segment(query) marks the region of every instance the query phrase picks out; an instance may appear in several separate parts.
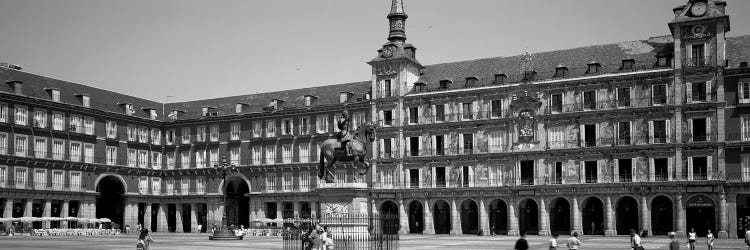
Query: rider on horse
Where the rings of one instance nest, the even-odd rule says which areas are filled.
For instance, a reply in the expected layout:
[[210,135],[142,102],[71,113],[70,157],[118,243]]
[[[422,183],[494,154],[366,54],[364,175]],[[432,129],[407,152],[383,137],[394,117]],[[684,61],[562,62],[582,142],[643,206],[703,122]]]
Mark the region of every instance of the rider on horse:
[[350,118],[348,114],[347,110],[344,110],[341,115],[337,121],[337,126],[339,130],[338,137],[342,148],[344,148],[347,156],[351,156],[351,149],[346,143],[354,138],[350,130]]

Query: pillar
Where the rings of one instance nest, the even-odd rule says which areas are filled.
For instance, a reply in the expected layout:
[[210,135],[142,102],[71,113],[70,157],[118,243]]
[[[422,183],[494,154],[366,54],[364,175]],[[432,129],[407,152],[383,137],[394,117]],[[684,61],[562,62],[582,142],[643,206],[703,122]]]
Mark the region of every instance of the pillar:
[[[11,198],[7,198],[6,201],[3,214],[4,218],[12,218],[13,204],[14,200]],[[11,228],[12,227],[12,223],[8,222],[9,223],[5,223],[5,230],[7,230]]]
[[[195,203],[191,203],[190,206],[190,210],[191,232],[195,232],[200,233],[198,230],[198,222],[197,211],[198,205]],[[203,225],[204,227],[206,226],[204,225]]]
[[573,202],[572,207],[573,205],[572,209],[573,217],[572,215],[573,221],[573,231],[579,233],[579,235],[583,235],[582,218],[582,214],[580,208],[579,203],[576,196],[574,196],[572,202]]
[[648,203],[645,195],[641,197],[641,202],[640,206],[641,210],[641,216],[640,214],[641,220],[641,229],[644,230],[648,230],[649,235],[653,235],[652,234],[650,226],[650,215]]
[[539,214],[540,219],[539,217],[538,223],[540,224],[539,229],[539,235],[542,236],[546,235],[550,235],[550,230],[549,213],[546,207],[546,202],[544,198],[540,198],[539,201]]
[[[311,218],[317,218],[318,208],[318,203],[314,201],[312,201],[310,202],[311,212]],[[377,210],[373,211],[374,212]]]
[[183,227],[183,222],[182,218],[183,212],[183,206],[181,203],[177,203],[175,207],[175,232],[181,233],[185,232],[184,228]]
[[296,218],[300,218],[301,211],[301,206],[300,201],[294,201],[293,204],[293,217]]
[[279,219],[283,218],[283,211],[284,207],[283,206],[283,202],[279,201],[277,201],[276,204],[277,209],[276,210],[276,218]]
[[508,207],[508,217],[509,227],[508,236],[517,236],[519,235],[519,231],[518,216],[516,213],[516,205],[515,200],[509,199],[507,209]]
[[32,217],[32,213],[33,199],[26,199],[26,203],[25,204],[23,216],[26,217]]
[[430,203],[429,199],[425,199],[423,202],[423,234],[426,235],[431,235],[435,234],[433,218],[433,215],[431,211]]
[[[138,217],[137,210],[138,209],[137,204],[131,203],[126,203],[125,207],[124,224],[125,225],[121,225],[123,229],[127,225],[131,226],[131,231],[132,231],[137,228],[136,227]],[[133,232],[128,232],[129,235]]]
[[167,212],[168,204],[159,204],[158,208],[158,212],[157,216],[158,220],[157,228],[159,232],[168,232],[167,215],[166,210]]
[[480,235],[490,235],[489,221],[489,217],[487,212],[487,208],[485,205],[485,199],[481,198],[479,202],[479,221],[479,225]]
[[460,216],[456,205],[455,198],[451,198],[451,227],[450,234],[453,235],[458,235],[462,234],[461,223]]
[[144,217],[143,228],[148,229],[150,232],[151,228],[151,213],[152,205],[148,203],[146,203],[145,208]]
[[[217,221],[217,225],[221,224],[222,225],[223,221],[222,219],[224,215],[225,211],[225,204],[223,203],[218,203],[217,205],[216,203],[216,208],[214,214],[215,217],[214,220]],[[226,226],[228,226],[227,224]]]
[[676,233],[678,237],[686,237],[686,211],[684,207],[682,199],[684,195],[680,194],[679,193],[676,197],[677,218],[676,219],[677,223],[676,224]]
[[[43,212],[42,217],[51,217],[51,200],[46,200],[44,201]],[[43,221],[43,223],[42,227],[45,228],[50,228],[51,226],[51,221]]]
[[398,213],[399,217],[399,229],[398,234],[403,235],[408,234],[408,226],[409,228],[408,219],[408,215],[405,209],[404,205],[404,201],[403,199],[399,199],[398,201],[399,209]]
[[718,238],[725,239],[729,238],[728,237],[728,224],[727,207],[727,203],[726,194],[722,192],[720,195],[719,207],[720,211],[719,210],[720,217],[718,233]]
[[737,208],[737,194],[728,194],[727,201],[727,206],[729,209],[727,210],[728,214],[729,229],[728,230],[728,237],[734,239],[734,238],[738,238],[737,233],[737,211],[736,206]]
[[606,221],[605,236],[613,236],[617,235],[616,230],[614,218],[615,218],[614,210],[612,206],[611,196],[607,196],[606,199]]
[[[62,218],[66,218],[69,217],[69,200],[63,200],[61,208],[61,213],[60,217]],[[60,228],[63,229],[67,229],[68,227],[68,221],[62,220],[64,221],[60,221]]]

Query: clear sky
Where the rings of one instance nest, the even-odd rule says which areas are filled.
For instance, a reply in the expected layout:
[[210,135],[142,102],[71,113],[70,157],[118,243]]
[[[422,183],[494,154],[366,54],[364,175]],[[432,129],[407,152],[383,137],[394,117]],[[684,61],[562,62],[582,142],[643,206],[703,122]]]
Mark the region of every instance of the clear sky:
[[[157,101],[184,101],[368,80],[371,72],[366,62],[376,56],[376,51],[386,40],[388,27],[386,18],[391,0],[121,0],[0,0],[0,61],[22,65],[25,71],[106,89]],[[409,18],[406,23],[408,41],[418,47],[417,56],[424,65],[489,57],[518,55],[525,51],[537,52],[640,39],[669,34],[667,24],[673,17],[672,8],[688,1],[686,0],[424,0],[403,0]],[[750,35],[750,0],[726,0],[732,28],[729,36]]]

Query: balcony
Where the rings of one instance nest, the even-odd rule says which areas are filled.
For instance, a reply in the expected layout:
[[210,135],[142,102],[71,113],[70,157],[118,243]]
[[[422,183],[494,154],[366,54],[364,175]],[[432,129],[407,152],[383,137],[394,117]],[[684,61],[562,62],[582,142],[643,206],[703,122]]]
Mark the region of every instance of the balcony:
[[0,181],[0,189],[21,189],[28,190],[51,191],[57,191],[78,192],[82,192],[86,191],[86,186],[83,184],[67,184],[44,182],[31,182],[27,181],[23,182],[16,182],[13,180],[9,181]]
[[706,67],[717,66],[716,59],[715,57],[711,56],[706,56],[692,57],[692,55],[687,55],[682,58],[682,66],[686,68]]

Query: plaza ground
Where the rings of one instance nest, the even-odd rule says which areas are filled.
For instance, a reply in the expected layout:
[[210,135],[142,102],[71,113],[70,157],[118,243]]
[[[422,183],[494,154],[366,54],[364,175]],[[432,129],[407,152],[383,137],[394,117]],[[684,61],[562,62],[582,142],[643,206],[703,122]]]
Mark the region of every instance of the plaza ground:
[[[64,249],[135,249],[135,236],[112,236],[110,237],[52,238],[26,237],[0,237],[0,249],[48,249],[53,248],[57,250]],[[206,234],[187,234],[157,233],[153,236],[156,242],[152,244],[151,249],[256,249],[261,250],[282,249],[282,241],[280,237],[249,237],[241,241],[209,241]],[[403,235],[399,241],[399,249],[461,249],[465,248],[476,249],[512,249],[517,237],[497,236],[480,237],[468,235],[455,236],[439,235]],[[629,237],[583,237],[583,245],[581,249],[629,249]],[[716,241],[715,249],[746,249],[742,239],[721,239]],[[653,237],[644,239],[644,245],[646,249],[667,249],[668,239],[664,237]],[[532,249],[547,249],[547,242],[549,238],[538,236],[529,236],[528,239]],[[681,249],[685,249],[684,239],[681,239]],[[696,249],[706,249],[702,243]],[[563,245],[566,238],[562,237],[559,241]]]

